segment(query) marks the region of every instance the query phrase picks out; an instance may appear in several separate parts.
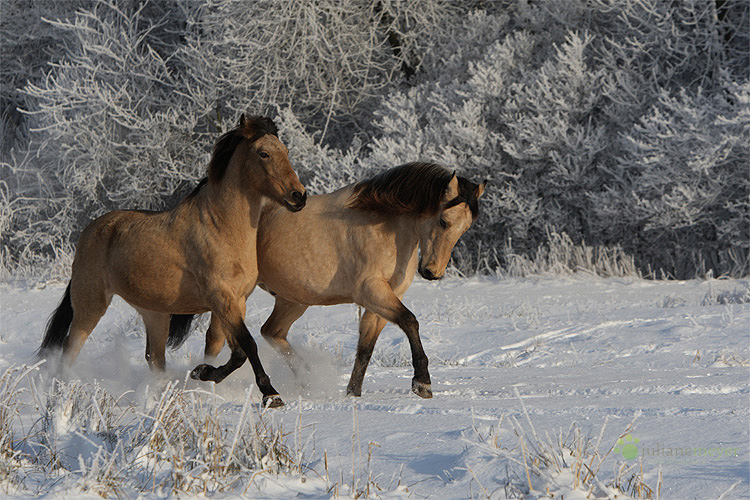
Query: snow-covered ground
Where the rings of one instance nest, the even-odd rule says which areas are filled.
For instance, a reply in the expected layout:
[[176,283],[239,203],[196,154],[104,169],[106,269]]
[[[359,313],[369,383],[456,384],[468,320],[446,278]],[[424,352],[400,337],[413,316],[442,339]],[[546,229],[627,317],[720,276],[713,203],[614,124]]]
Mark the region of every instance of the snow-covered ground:
[[[404,301],[420,320],[422,340],[430,362],[434,399],[424,401],[410,392],[411,367],[408,345],[402,332],[391,324],[382,332],[359,399],[344,396],[357,340],[357,307],[350,305],[311,308],[293,327],[289,337],[314,367],[309,391],[301,390],[286,365],[259,339],[262,359],[287,406],[265,413],[264,420],[284,430],[289,447],[303,452],[305,482],[295,473],[259,475],[248,488],[214,494],[218,497],[244,493],[251,498],[346,498],[354,488],[372,497],[450,499],[473,498],[504,498],[525,493],[528,498],[586,498],[582,489],[574,490],[576,458],[567,456],[563,465],[547,466],[534,459],[534,449],[562,441],[560,448],[576,450],[575,432],[600,452],[584,463],[596,471],[601,490],[618,476],[625,481],[642,469],[645,483],[656,489],[661,474],[660,498],[673,499],[744,498],[750,498],[750,282],[743,280],[680,281],[669,282],[576,277],[508,280],[450,278],[434,283],[416,279]],[[167,355],[168,377],[150,375],[143,356],[145,343],[139,320],[132,309],[117,298],[84,347],[72,375],[88,382],[95,380],[114,398],[130,390],[125,399],[145,406],[142,393],[164,387],[168,379],[184,380],[186,372],[202,359],[203,334],[194,334],[182,348]],[[12,366],[33,363],[46,320],[62,296],[64,284],[31,289],[20,284],[0,285],[0,374]],[[214,388],[238,420],[253,378],[248,364]],[[259,290],[248,301],[247,325],[255,336],[272,309],[272,297]],[[60,482],[29,475],[24,479],[25,495],[78,496],[81,492],[60,487]],[[67,451],[94,454],[97,446],[71,446]],[[45,393],[23,382],[24,397]],[[19,494],[5,478],[0,494]],[[169,491],[154,491],[143,498],[170,496]],[[19,407],[33,420],[35,405]],[[187,387],[209,387],[189,380]]]

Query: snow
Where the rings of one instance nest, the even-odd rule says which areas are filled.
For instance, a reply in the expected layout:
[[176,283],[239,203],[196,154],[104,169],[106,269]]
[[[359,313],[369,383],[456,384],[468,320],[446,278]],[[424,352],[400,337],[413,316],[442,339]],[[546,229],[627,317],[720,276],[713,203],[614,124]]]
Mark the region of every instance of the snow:
[[[303,453],[303,473],[259,474],[244,493],[251,498],[347,498],[356,490],[377,498],[503,498],[528,486],[518,433],[531,451],[560,442],[560,464],[530,477],[535,490],[525,492],[527,498],[586,498],[588,489],[575,488],[575,441],[566,438],[572,425],[597,451],[599,495],[614,494],[611,485],[621,465],[643,468],[645,483],[655,489],[661,472],[661,499],[719,498],[750,498],[750,280],[658,281],[580,277],[505,280],[447,278],[437,283],[416,279],[403,301],[418,316],[423,344],[430,361],[434,399],[422,400],[410,392],[411,368],[408,344],[402,332],[389,324],[380,337],[359,398],[344,396],[356,346],[357,308],[352,305],[310,308],[292,328],[289,339],[313,365],[310,388],[303,391],[287,367],[256,334],[272,308],[273,298],[259,290],[249,298],[246,322],[258,341],[262,360],[287,406],[264,413],[264,418],[283,429],[288,446]],[[151,375],[144,359],[145,340],[137,314],[117,298],[87,342],[72,370],[71,379],[94,380],[115,399],[120,396],[145,411],[169,380],[185,381],[185,374],[202,359],[203,334],[194,334],[181,349],[167,354],[167,374]],[[61,298],[65,284],[34,287],[19,283],[0,284],[0,373],[13,366],[33,363],[46,320]],[[78,454],[88,464],[104,438],[82,433],[60,407],[54,430],[68,452],[61,459],[70,470],[77,470]],[[226,401],[237,426],[253,376],[247,364],[219,385],[188,381],[188,388],[203,388]],[[57,482],[29,474],[24,486],[45,498],[95,498],[91,492],[59,488]],[[614,447],[627,432],[637,439],[638,459],[628,461]],[[140,494],[142,498],[178,497],[167,490]],[[0,494],[15,494],[0,482]],[[31,419],[33,404],[22,407]],[[259,402],[257,389],[249,396]]]

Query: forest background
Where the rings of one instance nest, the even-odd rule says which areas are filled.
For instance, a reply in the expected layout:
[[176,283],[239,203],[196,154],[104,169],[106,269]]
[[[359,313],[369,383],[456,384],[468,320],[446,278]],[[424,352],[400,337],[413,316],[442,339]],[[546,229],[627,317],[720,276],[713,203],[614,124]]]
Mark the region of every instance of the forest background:
[[268,1],[226,0],[0,0],[0,137],[0,276],[67,276],[79,233],[96,216],[117,209],[169,209],[203,177],[213,144],[221,133],[233,127],[241,112],[270,115],[276,120],[296,171],[312,193],[328,192],[410,160],[439,162],[476,181],[489,178],[490,186],[481,204],[481,216],[453,253],[453,271],[463,274],[489,272],[503,275],[569,271],[584,268],[601,275],[638,274],[647,277],[747,276],[750,271],[750,7],[748,0],[500,0],[496,1],[320,0]]

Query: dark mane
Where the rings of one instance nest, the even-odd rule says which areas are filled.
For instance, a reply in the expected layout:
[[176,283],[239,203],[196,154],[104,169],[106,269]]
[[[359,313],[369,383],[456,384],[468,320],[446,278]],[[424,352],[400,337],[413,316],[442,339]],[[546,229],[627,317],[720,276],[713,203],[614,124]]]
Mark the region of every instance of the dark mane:
[[190,192],[186,198],[185,196],[185,200],[189,200],[195,197],[203,186],[208,182],[208,177],[203,177],[205,178],[201,179],[194,189]]
[[425,163],[408,163],[383,172],[368,180],[363,181],[356,184],[348,205],[351,208],[373,211],[387,215],[412,214],[416,216],[436,213],[439,209],[443,195],[453,175],[451,171],[437,164]]
[[238,126],[234,129],[222,135],[216,143],[214,147],[212,157],[209,163],[208,170],[208,179],[212,182],[217,182],[221,180],[228,166],[229,162],[237,147],[244,139],[254,142],[267,134],[278,136],[278,129],[272,120],[268,117],[254,116],[247,117],[242,115]]
[[458,182],[459,193],[457,197],[446,205],[445,209],[462,203],[466,203],[470,209],[473,219],[477,218],[479,214],[479,209],[477,193],[477,189],[478,185],[461,176],[457,176]]
[[[397,215],[410,214],[418,216],[435,214],[440,209],[440,205],[453,173],[444,167],[436,164],[415,162],[396,167],[356,184],[347,206],[351,208],[373,211],[385,215]],[[477,185],[465,178],[458,176],[458,196],[446,204],[445,209],[463,203],[468,205],[474,219],[478,217],[478,208]]]

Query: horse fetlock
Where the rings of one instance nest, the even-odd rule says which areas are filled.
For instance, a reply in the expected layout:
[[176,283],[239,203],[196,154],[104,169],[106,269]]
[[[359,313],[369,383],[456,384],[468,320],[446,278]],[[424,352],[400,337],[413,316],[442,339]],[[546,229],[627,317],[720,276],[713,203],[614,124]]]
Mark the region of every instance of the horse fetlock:
[[423,355],[420,356],[418,353],[413,353],[413,365],[415,372],[415,377],[423,378],[425,377],[428,379],[426,380],[429,384],[429,375],[428,368],[429,362],[427,357]]
[[263,374],[256,377],[256,383],[259,389],[265,394],[275,393],[271,385],[270,379],[267,374]]
[[433,397],[430,383],[421,382],[415,379],[412,380],[412,392],[419,396],[423,398],[428,399]]

